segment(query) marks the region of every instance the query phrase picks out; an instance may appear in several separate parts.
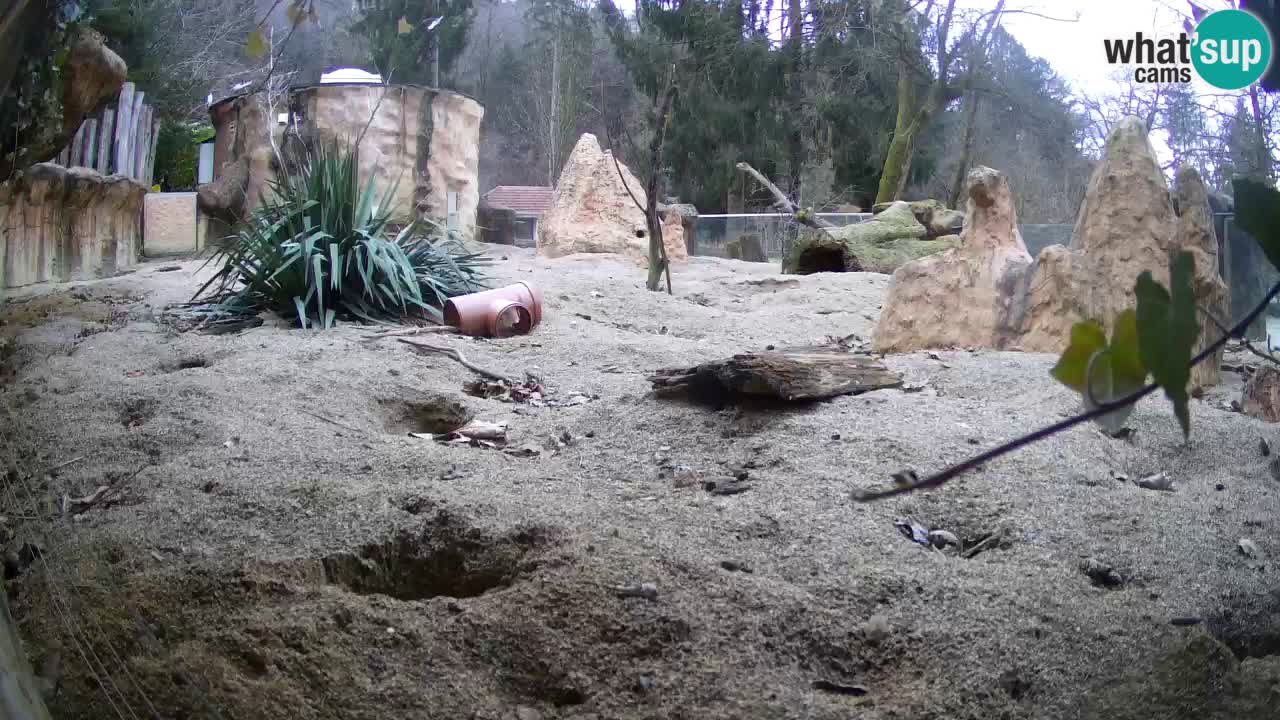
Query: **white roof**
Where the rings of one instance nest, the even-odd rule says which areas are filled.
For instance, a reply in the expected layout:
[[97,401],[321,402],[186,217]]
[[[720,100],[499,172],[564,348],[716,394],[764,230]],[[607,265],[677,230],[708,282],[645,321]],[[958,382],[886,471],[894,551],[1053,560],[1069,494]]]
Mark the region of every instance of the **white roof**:
[[320,84],[347,83],[357,83],[382,84],[382,77],[378,74],[371,73],[357,68],[342,68],[321,75]]

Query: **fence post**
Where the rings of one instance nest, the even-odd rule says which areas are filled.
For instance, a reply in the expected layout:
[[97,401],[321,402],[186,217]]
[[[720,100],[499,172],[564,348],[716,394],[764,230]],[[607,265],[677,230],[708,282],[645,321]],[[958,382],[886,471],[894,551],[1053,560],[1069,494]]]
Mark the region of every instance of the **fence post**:
[[98,119],[92,118],[85,121],[85,136],[84,165],[91,169],[96,167],[98,136]]
[[137,158],[140,148],[139,131],[145,93],[141,91],[135,91],[130,119],[130,127],[129,131],[130,145],[124,172],[127,176],[137,179]]
[[98,155],[96,168],[101,175],[111,175],[111,162],[113,155],[114,122],[116,114],[116,107],[108,106],[103,110],[99,132],[99,141],[97,151]]
[[122,87],[119,98],[115,132],[114,173],[128,174],[129,163],[128,165],[130,137],[129,131],[135,86],[130,82],[126,82]]

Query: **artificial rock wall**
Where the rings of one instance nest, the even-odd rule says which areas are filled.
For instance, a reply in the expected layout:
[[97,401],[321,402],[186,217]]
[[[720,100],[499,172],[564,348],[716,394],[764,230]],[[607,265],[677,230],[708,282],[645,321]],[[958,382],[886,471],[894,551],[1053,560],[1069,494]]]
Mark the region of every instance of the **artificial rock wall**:
[[290,144],[295,136],[306,142],[360,143],[357,149],[361,188],[372,178],[380,194],[394,184],[393,221],[399,223],[428,218],[444,222],[449,214],[448,193],[456,193],[455,221],[457,230],[466,237],[474,236],[479,198],[478,171],[479,128],[485,110],[472,98],[442,90],[409,85],[326,84],[295,89],[290,93],[287,105],[274,111],[290,113],[290,132],[269,116],[263,94],[240,95],[215,104],[210,111],[215,130],[215,181],[200,188],[200,210],[230,221],[257,207],[259,196],[276,173],[272,138],[285,155],[297,149]]
[[141,208],[147,189],[140,183],[120,175],[104,176],[85,168],[67,168],[47,163],[32,166],[16,179],[0,186],[0,212],[5,228],[0,237],[0,288],[15,288],[38,283],[93,279],[112,276],[138,262],[141,245]]

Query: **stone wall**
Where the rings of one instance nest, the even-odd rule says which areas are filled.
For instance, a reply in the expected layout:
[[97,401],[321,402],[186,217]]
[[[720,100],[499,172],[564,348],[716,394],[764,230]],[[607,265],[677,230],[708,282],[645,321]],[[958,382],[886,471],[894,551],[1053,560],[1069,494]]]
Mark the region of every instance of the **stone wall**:
[[[479,195],[478,175],[479,129],[484,110],[475,100],[457,93],[410,85],[326,84],[292,90],[287,107],[276,107],[276,113],[289,112],[299,137],[306,141],[353,143],[364,134],[357,149],[361,188],[372,177],[380,193],[395,184],[392,221],[399,223],[425,218],[445,221],[448,214],[448,192],[456,193],[456,228],[466,237],[474,236]],[[257,206],[260,195],[276,172],[271,137],[284,154],[292,151],[282,127],[267,114],[261,93],[234,97],[215,104],[209,111],[215,128],[215,182],[200,188],[200,209],[216,216],[240,216]]]
[[17,179],[0,186],[0,212],[4,224],[0,239],[0,288],[15,288],[38,283],[93,279],[111,276],[135,264],[141,253],[141,208],[147,189],[134,180],[118,175],[104,176],[85,168],[64,168],[47,162],[33,166]]

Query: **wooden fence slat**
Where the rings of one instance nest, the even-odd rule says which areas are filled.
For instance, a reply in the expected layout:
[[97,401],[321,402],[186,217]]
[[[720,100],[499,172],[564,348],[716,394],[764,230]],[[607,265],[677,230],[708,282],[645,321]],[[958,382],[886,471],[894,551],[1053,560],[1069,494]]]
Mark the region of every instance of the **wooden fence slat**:
[[138,154],[140,150],[139,134],[142,118],[143,102],[145,98],[145,93],[141,91],[136,91],[130,121],[130,145],[128,158],[125,167],[125,174],[136,179],[138,176],[137,172]]
[[135,86],[132,82],[126,82],[122,87],[119,98],[115,132],[114,172],[123,174],[127,174],[129,154],[130,133],[130,124]]
[[134,177],[140,181],[146,180],[144,171],[146,156],[150,146],[151,110],[150,106],[144,105],[141,107],[136,135],[138,142],[135,154]]
[[85,130],[85,125],[83,121],[73,137],[69,157],[70,161],[69,166],[78,166],[82,165]]
[[160,119],[156,118],[152,121],[151,141],[149,146],[148,159],[146,167],[145,180],[148,187],[154,184],[154,172],[156,151],[161,125]]
[[95,118],[91,118],[85,121],[85,129],[84,165],[89,168],[96,168],[97,152],[96,154],[99,139],[98,134],[98,120]]
[[57,158],[57,164],[66,167],[68,166],[70,157],[70,148],[68,147],[62,149]]
[[111,172],[111,164],[114,148],[113,142],[114,136],[114,125],[116,110],[115,106],[107,106],[103,112],[99,132],[97,167],[98,172],[108,176]]

